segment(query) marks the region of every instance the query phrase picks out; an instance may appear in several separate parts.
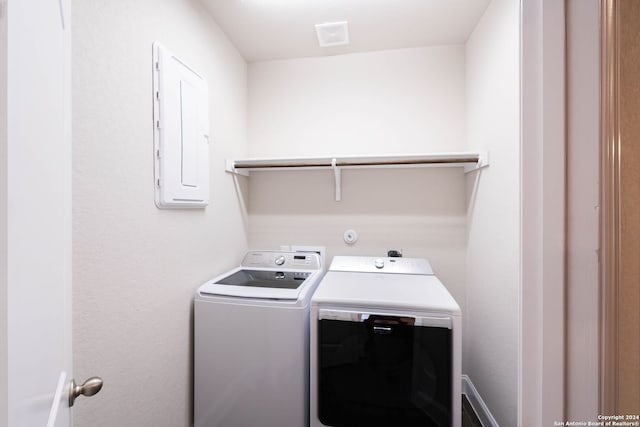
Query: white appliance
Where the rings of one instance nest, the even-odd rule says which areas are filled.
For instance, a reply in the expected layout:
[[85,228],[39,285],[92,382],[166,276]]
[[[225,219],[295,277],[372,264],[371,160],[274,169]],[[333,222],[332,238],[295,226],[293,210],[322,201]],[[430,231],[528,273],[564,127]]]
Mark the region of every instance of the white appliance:
[[342,427],[413,426],[461,427],[461,315],[459,306],[433,272],[425,259],[353,257],[336,256],[311,299],[310,427],[338,426]]
[[322,275],[321,259],[317,253],[253,251],[247,253],[240,266],[207,282],[200,287],[195,298],[194,371],[194,427],[308,427],[309,375],[309,312],[310,298]]

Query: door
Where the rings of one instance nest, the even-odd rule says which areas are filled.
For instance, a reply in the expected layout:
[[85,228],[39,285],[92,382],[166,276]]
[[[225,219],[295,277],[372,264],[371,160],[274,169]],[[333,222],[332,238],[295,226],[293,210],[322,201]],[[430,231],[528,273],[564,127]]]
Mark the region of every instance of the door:
[[620,205],[620,264],[617,309],[617,333],[618,399],[616,413],[623,414],[635,414],[634,420],[637,421],[640,414],[640,288],[637,281],[640,276],[640,211],[637,204],[640,199],[640,175],[637,164],[640,160],[640,108],[638,74],[640,70],[640,3],[632,0],[619,1],[619,50],[620,96],[619,100],[620,128],[620,185],[619,189]]
[[603,3],[603,88],[602,105],[603,115],[602,168],[601,172],[603,201],[601,229],[603,245],[601,294],[603,299],[601,354],[601,380],[600,413],[620,414],[629,415],[628,421],[637,422],[640,410],[640,290],[638,286],[640,271],[640,212],[637,207],[640,196],[640,175],[637,164],[640,159],[640,147],[638,143],[640,106],[637,75],[640,70],[640,52],[638,48],[640,37],[640,3],[632,0],[608,0]]
[[45,426],[65,427],[71,424],[68,397],[71,368],[71,158],[70,113],[70,0],[0,0],[1,59],[2,73],[0,100],[3,106],[0,130],[0,246],[0,281],[1,343],[0,408],[0,426],[20,427]]

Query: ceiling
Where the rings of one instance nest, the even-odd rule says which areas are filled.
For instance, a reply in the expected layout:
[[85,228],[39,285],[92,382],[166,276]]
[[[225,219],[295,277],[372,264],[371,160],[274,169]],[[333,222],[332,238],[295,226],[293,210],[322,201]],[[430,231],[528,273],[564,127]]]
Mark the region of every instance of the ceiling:
[[[214,19],[248,62],[278,59],[343,54],[347,53],[435,45],[464,43],[491,0],[200,0],[210,12]],[[315,24],[348,20],[350,41],[349,45],[320,48],[315,31]]]

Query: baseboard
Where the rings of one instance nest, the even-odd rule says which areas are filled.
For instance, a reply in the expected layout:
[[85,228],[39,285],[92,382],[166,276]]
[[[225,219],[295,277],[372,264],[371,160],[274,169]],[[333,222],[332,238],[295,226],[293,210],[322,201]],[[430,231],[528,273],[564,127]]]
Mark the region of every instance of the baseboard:
[[467,375],[462,375],[462,392],[467,398],[483,426],[486,427],[500,427],[492,415],[487,406],[474,386],[470,379]]

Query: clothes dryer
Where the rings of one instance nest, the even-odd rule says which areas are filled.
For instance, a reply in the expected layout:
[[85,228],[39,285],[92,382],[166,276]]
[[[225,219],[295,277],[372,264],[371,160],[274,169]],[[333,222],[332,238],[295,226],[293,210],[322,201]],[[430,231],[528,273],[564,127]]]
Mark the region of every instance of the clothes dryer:
[[312,427],[386,427],[390,426],[417,427],[461,427],[461,315],[459,306],[433,272],[425,259],[352,257],[336,256],[312,298],[311,305],[310,422]]
[[314,253],[253,251],[246,254],[240,266],[207,282],[200,287],[195,298],[194,371],[194,427],[308,427],[309,375],[309,309],[311,296],[321,277],[322,269],[320,257]]

